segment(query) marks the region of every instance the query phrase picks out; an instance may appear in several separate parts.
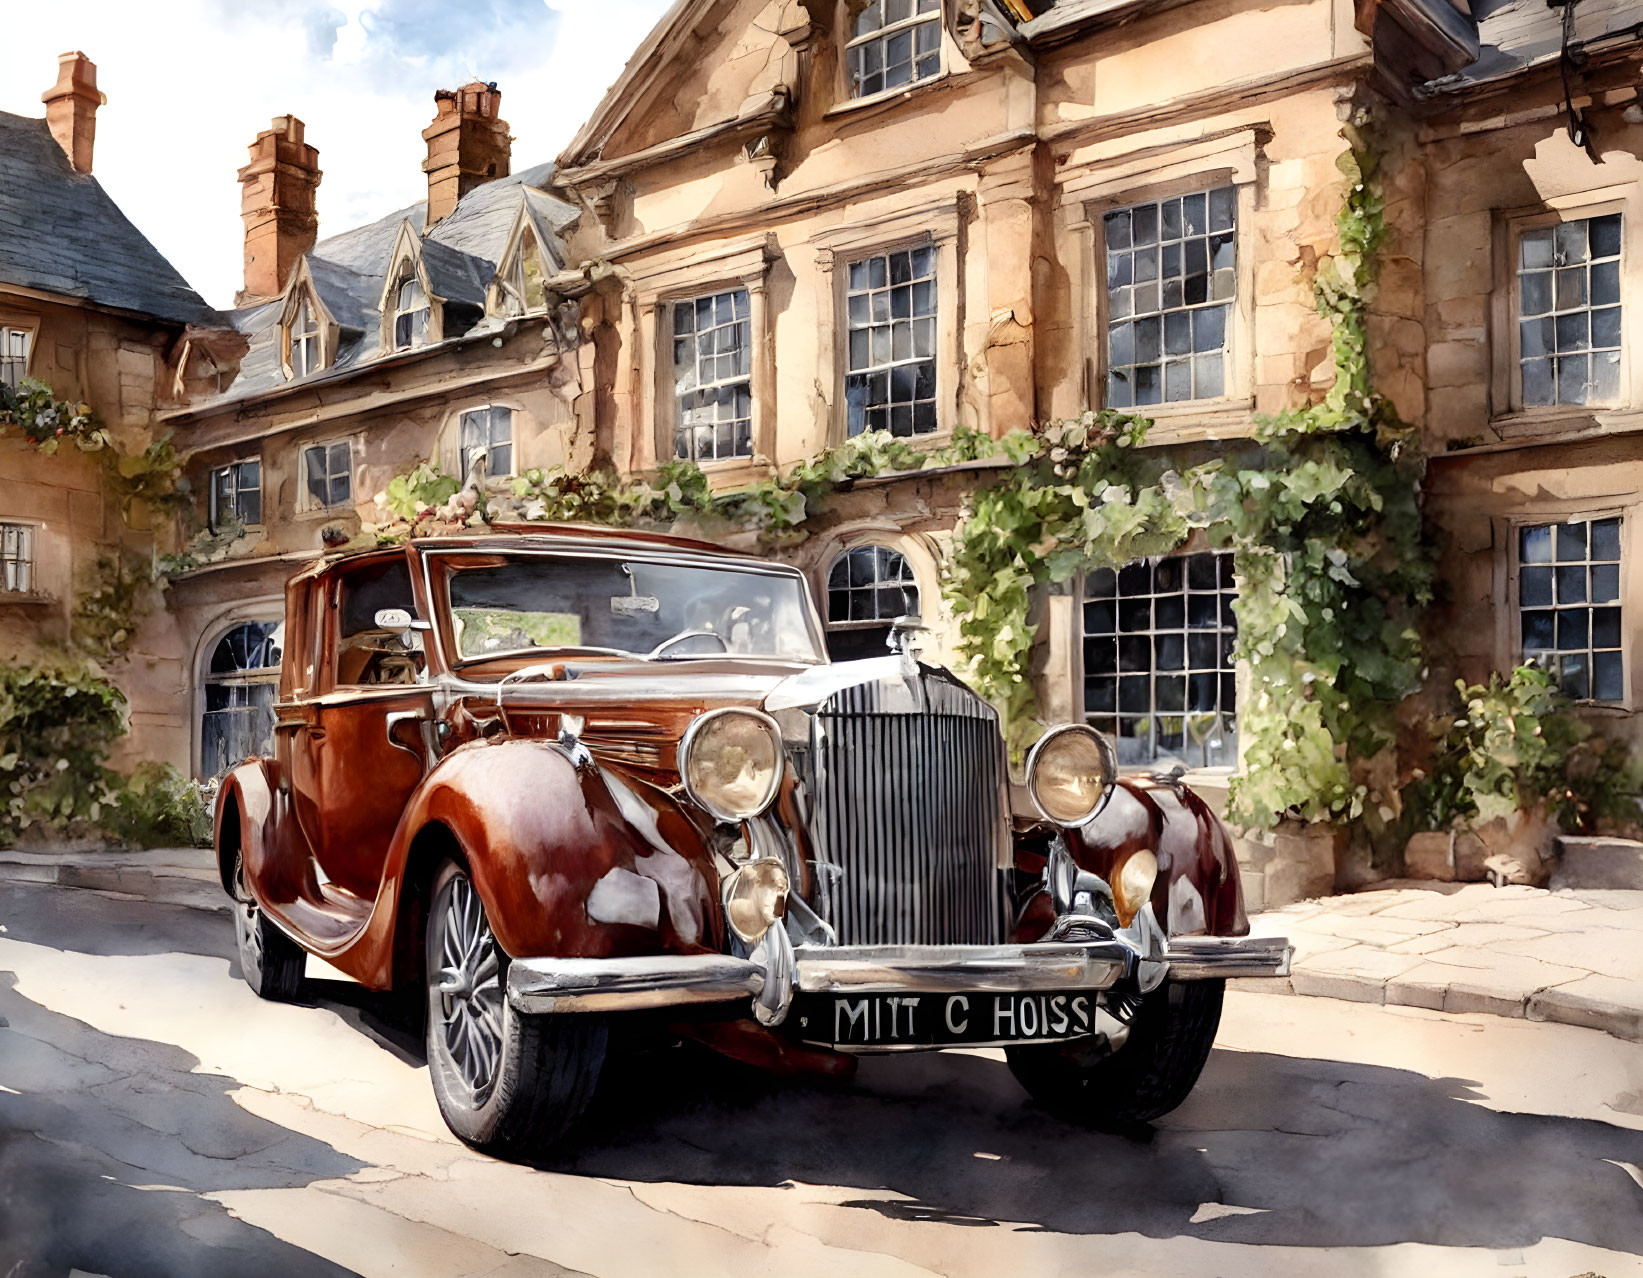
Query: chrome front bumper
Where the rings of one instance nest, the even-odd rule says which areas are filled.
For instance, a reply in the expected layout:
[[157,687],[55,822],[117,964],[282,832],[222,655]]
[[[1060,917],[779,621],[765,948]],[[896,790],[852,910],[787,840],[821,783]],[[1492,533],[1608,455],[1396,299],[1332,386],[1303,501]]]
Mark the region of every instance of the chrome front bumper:
[[[1151,989],[1165,976],[1181,981],[1288,975],[1291,950],[1285,938],[1187,937],[1168,942],[1157,956],[1145,955],[1122,935],[1106,939],[1009,945],[795,947],[797,993],[997,993],[1110,989],[1148,969],[1143,987]],[[733,1001],[763,994],[767,983],[766,964],[720,954],[599,959],[516,958],[509,966],[507,992],[514,1009],[525,1013],[626,1011]]]

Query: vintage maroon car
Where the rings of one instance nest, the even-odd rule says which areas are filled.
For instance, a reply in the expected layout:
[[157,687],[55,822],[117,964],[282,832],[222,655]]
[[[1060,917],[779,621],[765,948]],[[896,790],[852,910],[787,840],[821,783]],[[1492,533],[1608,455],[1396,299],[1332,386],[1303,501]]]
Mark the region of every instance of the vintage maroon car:
[[217,801],[216,848],[223,885],[235,898],[242,972],[262,997],[294,998],[311,952],[376,990],[411,989],[426,1005],[428,1065],[441,1110],[456,1135],[482,1150],[515,1154],[557,1138],[589,1100],[607,1052],[651,1035],[691,1036],[728,1055],[775,1068],[841,1070],[857,1052],[1001,1044],[1017,1077],[1040,1102],[1081,1122],[1142,1122],[1178,1106],[1196,1081],[1216,1034],[1225,977],[1284,974],[1285,942],[1250,939],[1228,834],[1202,801],[1169,778],[1116,778],[1111,746],[1082,724],[1052,730],[1026,760],[1025,813],[1012,813],[1004,744],[994,710],[951,674],[916,659],[904,638],[881,658],[829,664],[804,576],[792,568],[675,539],[575,527],[438,538],[325,559],[290,582],[274,757],[250,759],[229,774]]

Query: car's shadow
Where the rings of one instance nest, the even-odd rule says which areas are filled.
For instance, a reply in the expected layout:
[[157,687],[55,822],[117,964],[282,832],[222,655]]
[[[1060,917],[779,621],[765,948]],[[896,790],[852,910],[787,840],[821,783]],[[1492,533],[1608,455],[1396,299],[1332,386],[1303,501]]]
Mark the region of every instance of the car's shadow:
[[[644,1182],[770,1187],[795,1182],[844,1187],[847,1204],[890,1217],[989,1226],[999,1223],[1070,1233],[1123,1233],[1280,1245],[1348,1247],[1412,1242],[1501,1249],[1558,1238],[1643,1255],[1643,1191],[1624,1166],[1643,1167],[1643,1133],[1594,1121],[1490,1109],[1474,1081],[1305,1056],[1216,1050],[1193,1096],[1142,1140],[1080,1130],[1047,1115],[1029,1101],[1002,1062],[983,1054],[954,1052],[866,1059],[856,1081],[844,1086],[765,1076],[695,1048],[614,1057],[590,1113],[564,1147],[545,1153],[536,1165],[550,1171]],[[28,929],[46,943],[100,953],[141,953],[188,948],[232,958],[232,931],[223,915],[153,927],[152,905],[90,935],[74,923],[71,900],[56,914],[33,914]],[[309,980],[303,1001],[330,1011],[403,1061],[423,1064],[419,1009],[341,981]],[[1565,1062],[1547,1060],[1546,1071],[1570,1073]]]
[[[1488,1248],[1522,1247],[1551,1236],[1643,1255],[1643,1191],[1620,1164],[1643,1165],[1643,1133],[1594,1121],[1492,1110],[1474,1081],[1303,1056],[1216,1050],[1187,1104],[1154,1126],[1123,1136],[1075,1128],[1037,1108],[995,1056],[961,1051],[866,1058],[852,1084],[771,1077],[690,1045],[611,1058],[591,1110],[563,1147],[534,1161],[543,1170],[621,1180],[724,1186],[834,1185],[862,1191],[845,1204],[898,1219],[990,1226],[1005,1223],[1061,1233],[1125,1233],[1274,1245],[1360,1247],[1410,1242]],[[407,1022],[405,1009],[352,985],[310,982],[310,995],[404,1058],[422,1061],[420,1025]]]

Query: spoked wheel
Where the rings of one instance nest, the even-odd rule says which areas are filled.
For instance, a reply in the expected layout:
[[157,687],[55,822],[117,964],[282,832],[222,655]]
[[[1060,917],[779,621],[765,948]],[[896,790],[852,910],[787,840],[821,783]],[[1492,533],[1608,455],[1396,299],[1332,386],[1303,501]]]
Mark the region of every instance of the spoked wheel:
[[237,871],[234,909],[238,955],[242,973],[248,985],[262,998],[274,1001],[292,1001],[299,995],[305,970],[306,953],[273,925],[257,905],[244,884],[242,871]]
[[564,1133],[590,1100],[604,1059],[606,1028],[602,1019],[582,1014],[528,1015],[516,1012],[505,998],[507,957],[494,939],[483,905],[466,871],[448,861],[436,877],[426,939],[428,1012],[427,1046],[430,1075],[443,1118],[459,1138],[483,1151],[506,1157],[539,1150]]

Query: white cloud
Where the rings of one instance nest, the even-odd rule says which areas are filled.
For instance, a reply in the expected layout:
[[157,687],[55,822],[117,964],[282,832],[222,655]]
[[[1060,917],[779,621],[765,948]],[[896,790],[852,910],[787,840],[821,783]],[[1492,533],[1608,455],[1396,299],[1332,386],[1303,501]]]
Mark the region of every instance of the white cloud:
[[475,79],[497,80],[513,136],[515,168],[551,160],[569,140],[668,4],[668,0],[351,0],[170,0],[159,8],[115,0],[65,0],[7,8],[6,75],[0,85],[0,110],[27,116],[43,116],[40,94],[55,81],[57,54],[80,48],[98,65],[99,85],[110,101],[98,114],[94,173],[124,211],[212,304],[227,306],[242,280],[242,234],[236,173],[255,134],[275,116],[290,113],[303,120],[324,174],[319,193],[321,237],[373,220],[423,198],[425,145],[419,133],[433,117],[433,92]]

